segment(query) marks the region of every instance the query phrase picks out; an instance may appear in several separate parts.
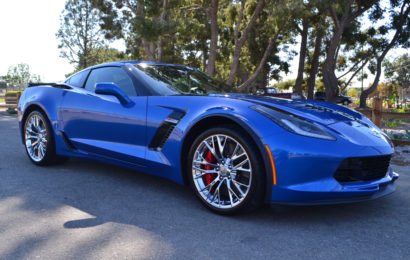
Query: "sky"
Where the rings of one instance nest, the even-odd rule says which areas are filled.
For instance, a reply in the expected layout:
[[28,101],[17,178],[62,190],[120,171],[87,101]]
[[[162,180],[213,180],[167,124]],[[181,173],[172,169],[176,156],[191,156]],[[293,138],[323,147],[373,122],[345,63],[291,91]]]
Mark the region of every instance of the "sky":
[[[36,74],[40,75],[42,81],[57,82],[65,79],[65,75],[73,71],[75,67],[67,62],[68,61],[60,57],[60,51],[58,48],[58,42],[55,35],[60,25],[59,17],[64,7],[65,0],[1,0],[0,5],[0,75],[7,75],[8,67],[16,65],[20,63],[25,63],[29,64],[32,74]],[[291,62],[290,74],[282,75],[284,79],[296,78],[298,62],[298,55]],[[388,57],[396,57],[410,50],[391,50]],[[113,47],[124,49],[123,44],[114,41]],[[372,76],[364,82],[365,87],[369,84]],[[352,86],[357,86],[361,83],[355,82]],[[299,46],[295,46],[297,51]]]
[[0,75],[5,75],[10,66],[14,66],[20,63],[26,63],[30,65],[31,73],[37,74],[41,76],[42,81],[56,81],[63,80],[66,74],[73,71],[73,66],[60,57],[60,52],[58,48],[58,42],[55,36],[60,24],[59,19],[60,14],[64,7],[65,0],[2,0],[0,3],[0,31],[1,35],[0,42]]

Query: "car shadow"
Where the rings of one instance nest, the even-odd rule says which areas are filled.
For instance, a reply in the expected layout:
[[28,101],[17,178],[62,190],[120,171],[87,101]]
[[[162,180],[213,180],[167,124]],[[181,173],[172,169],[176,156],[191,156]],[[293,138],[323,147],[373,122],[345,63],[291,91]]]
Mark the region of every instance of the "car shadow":
[[72,159],[63,166],[57,166],[57,168],[64,168],[63,172],[72,172],[82,179],[87,179],[73,190],[71,194],[66,190],[70,187],[59,189],[56,197],[64,197],[64,201],[73,206],[96,217],[69,221],[64,224],[64,228],[85,228],[103,224],[109,222],[114,222],[139,225],[144,220],[161,222],[171,219],[174,225],[185,225],[187,216],[196,225],[202,225],[216,221],[222,224],[232,221],[239,221],[243,224],[252,223],[278,224],[283,223],[298,223],[298,225],[313,224],[323,224],[330,223],[335,224],[353,221],[357,222],[368,218],[370,213],[373,217],[384,214],[390,210],[390,197],[383,198],[373,201],[347,204],[308,206],[266,205],[255,211],[234,216],[222,216],[212,213],[200,204],[189,187],[182,186],[162,178],[107,164],[83,159]]
[[[280,249],[289,248],[293,253],[287,255],[297,256],[303,253],[305,244],[323,247],[335,248],[341,252],[344,247],[365,239],[370,239],[370,249],[381,250],[392,248],[403,250],[406,240],[398,240],[406,229],[400,229],[401,221],[405,216],[410,217],[405,206],[407,193],[397,192],[392,195],[372,201],[350,204],[319,206],[293,206],[267,205],[253,212],[232,216],[223,216],[212,213],[200,204],[189,187],[182,186],[165,179],[123,168],[95,161],[73,158],[64,164],[47,167],[36,167],[29,161],[24,153],[22,145],[18,152],[12,152],[4,170],[1,164],[0,174],[3,178],[0,184],[0,202],[10,198],[22,198],[17,209],[22,212],[32,212],[35,216],[51,212],[58,212],[67,207],[81,213],[64,215],[64,222],[58,222],[62,230],[73,232],[94,232],[110,228],[109,232],[100,235],[91,240],[78,242],[77,247],[72,253],[73,258],[79,258],[92,253],[94,248],[121,235],[124,229],[141,231],[146,238],[153,239],[150,252],[146,257],[184,256],[191,259],[193,253],[201,258],[216,258],[225,252],[224,248],[236,248],[228,255],[241,258],[250,257],[256,252],[263,258]],[[25,258],[28,254],[22,254],[22,247],[27,253],[42,247],[42,242],[29,236],[5,257],[10,258]],[[376,242],[379,232],[389,235],[391,239],[381,246]],[[64,231],[50,229],[42,235],[44,241],[51,241],[55,233]],[[403,176],[405,185],[409,184],[408,176]],[[315,256],[316,249],[304,256]],[[223,241],[224,246],[215,245],[216,241]],[[38,225],[37,220],[33,220],[30,226]],[[12,174],[10,169],[19,169]],[[30,242],[32,248],[26,245]],[[204,251],[203,248],[213,248]],[[5,183],[10,186],[4,187]]]

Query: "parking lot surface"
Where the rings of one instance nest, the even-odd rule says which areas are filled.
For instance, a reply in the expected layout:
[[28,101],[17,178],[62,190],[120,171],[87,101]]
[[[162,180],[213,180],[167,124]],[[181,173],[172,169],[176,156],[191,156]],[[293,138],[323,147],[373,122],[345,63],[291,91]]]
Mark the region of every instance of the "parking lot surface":
[[345,205],[298,207],[272,205],[248,214],[231,217],[219,216],[208,211],[197,200],[189,189],[166,180],[122,168],[88,160],[72,159],[61,165],[49,167],[38,167],[32,164],[27,157],[19,136],[17,119],[13,116],[0,116],[0,259],[80,259],[84,258],[97,259],[245,259],[303,258],[317,259],[407,259],[410,255],[410,166],[392,166],[400,175],[397,191],[392,195],[372,201]]

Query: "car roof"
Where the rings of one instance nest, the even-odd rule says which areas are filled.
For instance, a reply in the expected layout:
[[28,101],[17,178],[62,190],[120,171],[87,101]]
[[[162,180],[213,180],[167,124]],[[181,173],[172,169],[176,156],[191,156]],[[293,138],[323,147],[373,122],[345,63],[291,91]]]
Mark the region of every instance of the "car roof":
[[192,69],[191,67],[183,65],[175,64],[162,63],[158,62],[148,61],[143,61],[127,60],[123,60],[125,61],[108,62],[110,63],[99,64],[86,69],[93,69],[102,67],[113,66],[121,66],[125,64],[143,64],[156,65],[180,67],[183,68]]

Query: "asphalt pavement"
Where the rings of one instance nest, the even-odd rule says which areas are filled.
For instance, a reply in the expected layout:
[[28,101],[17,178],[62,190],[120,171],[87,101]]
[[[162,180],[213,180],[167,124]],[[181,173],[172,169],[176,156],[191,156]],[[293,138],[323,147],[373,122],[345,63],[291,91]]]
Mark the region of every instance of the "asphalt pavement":
[[410,259],[410,166],[392,166],[400,175],[397,191],[393,194],[373,201],[343,205],[298,207],[284,206],[267,206],[251,213],[232,217],[219,216],[208,211],[200,204],[189,189],[166,180],[103,163],[79,159],[71,159],[64,164],[50,167],[39,167],[32,164],[27,157],[19,136],[16,116],[0,116],[0,259],[195,259]]

